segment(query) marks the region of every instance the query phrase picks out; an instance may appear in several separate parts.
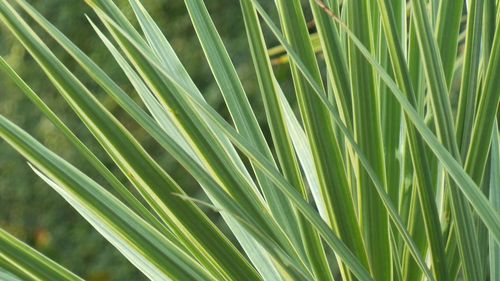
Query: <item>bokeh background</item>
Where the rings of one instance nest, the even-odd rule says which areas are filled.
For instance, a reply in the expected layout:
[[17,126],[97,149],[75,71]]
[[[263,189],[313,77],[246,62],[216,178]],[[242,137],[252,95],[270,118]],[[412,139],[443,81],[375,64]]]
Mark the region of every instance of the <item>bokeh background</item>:
[[[87,280],[144,280],[143,276],[131,265],[63,200],[36,176],[28,167],[25,160],[4,142],[0,140],[0,226]],[[143,3],[166,35],[194,80],[210,103],[227,117],[221,98],[191,24],[182,0],[142,0]],[[111,75],[132,96],[136,97],[126,80],[86,20],[85,14],[95,19],[91,9],[85,5],[83,0],[30,0],[33,5]],[[103,152],[91,135],[79,121],[48,81],[41,70],[4,26],[0,22],[0,53],[28,83],[74,131],[116,174],[123,178]],[[52,125],[8,79],[5,74],[0,72],[0,113],[13,121],[29,132],[44,144],[97,180],[103,182],[96,174],[79,156],[70,145]],[[238,1],[206,1],[207,6],[237,68],[254,108],[263,108],[258,97],[258,86],[254,77]],[[84,73],[47,35],[40,31],[39,34],[56,54],[133,133],[170,174],[193,196],[203,196],[192,179],[104,94],[97,86],[90,82]],[[116,1],[133,20],[132,14],[125,0]],[[279,66],[278,72],[286,72],[287,67]],[[264,118],[263,111],[257,111],[258,118]],[[215,220],[219,219],[215,213],[210,216]]]

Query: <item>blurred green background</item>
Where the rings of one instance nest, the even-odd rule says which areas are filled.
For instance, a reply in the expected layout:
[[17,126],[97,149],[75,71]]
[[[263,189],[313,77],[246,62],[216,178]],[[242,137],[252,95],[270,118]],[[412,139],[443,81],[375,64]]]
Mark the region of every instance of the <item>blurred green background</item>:
[[[26,164],[25,160],[4,142],[0,140],[0,226],[81,276],[87,280],[144,280],[143,276],[131,265],[64,201],[35,175]],[[190,22],[182,0],[144,0],[143,3],[166,35],[191,75],[210,103],[227,116],[218,91]],[[93,31],[86,19],[85,14],[95,19],[91,10],[81,0],[35,0],[30,2],[102,67],[128,92],[136,98],[130,86]],[[98,181],[103,182],[87,164],[76,154],[71,146],[52,125],[8,79],[4,73],[0,73],[0,113],[13,121],[32,134],[44,144]],[[0,24],[0,53],[28,83],[101,159],[123,179],[90,134],[54,89],[37,65],[12,36],[4,26]],[[258,98],[258,86],[254,77],[238,1],[206,1],[207,6],[237,68],[254,108],[263,108]],[[173,177],[193,196],[201,196],[193,180],[133,122],[95,85],[91,83],[82,70],[43,32],[38,33],[55,53],[134,134]],[[116,1],[132,19],[127,1]],[[256,112],[259,119],[264,117],[263,112]],[[282,71],[286,72],[286,67],[281,67]],[[217,220],[217,216],[212,213],[212,217]]]

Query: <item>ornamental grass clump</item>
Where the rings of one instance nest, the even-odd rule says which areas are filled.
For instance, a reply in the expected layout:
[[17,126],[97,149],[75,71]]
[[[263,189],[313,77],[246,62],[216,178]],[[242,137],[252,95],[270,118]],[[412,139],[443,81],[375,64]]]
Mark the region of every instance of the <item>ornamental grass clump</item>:
[[[231,117],[227,121],[205,100],[168,41],[139,0],[129,0],[129,18],[110,0],[87,0],[95,14],[87,18],[100,39],[135,91],[126,93],[113,79],[25,0],[0,0],[0,21],[28,51],[63,99],[90,131],[122,174],[118,175],[89,149],[44,101],[44,96],[31,89],[3,58],[0,62],[1,68],[60,131],[103,180],[91,178],[47,148],[9,120],[0,115],[0,137],[26,158],[31,169],[61,196],[134,266],[151,280],[436,280],[500,280],[500,139],[497,122],[500,93],[500,2],[493,0],[372,0],[310,0],[308,4],[297,0],[275,0],[273,10],[263,8],[259,0],[240,0],[241,12],[260,95],[265,112],[265,124],[259,124],[242,83],[202,0],[184,0],[205,57]],[[13,280],[81,280],[76,275],[0,229],[0,269]],[[95,91],[104,92],[195,179],[208,200],[192,199],[138,141],[136,136],[104,106]],[[54,55],[34,28],[59,44],[100,88],[91,90]],[[201,207],[216,210],[229,230],[208,218]],[[290,77],[275,76],[273,63],[287,64]],[[284,91],[282,84],[293,80],[293,88]],[[269,138],[264,138],[263,127],[269,128]]]

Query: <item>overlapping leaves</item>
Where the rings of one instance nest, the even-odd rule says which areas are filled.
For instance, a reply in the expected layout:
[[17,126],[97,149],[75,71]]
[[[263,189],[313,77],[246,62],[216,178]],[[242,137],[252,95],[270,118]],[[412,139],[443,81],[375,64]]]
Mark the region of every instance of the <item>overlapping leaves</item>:
[[[498,245],[500,241],[500,215],[498,207],[498,135],[496,119],[500,95],[500,79],[494,79],[500,68],[500,25],[497,21],[491,29],[479,29],[482,4],[499,5],[493,1],[468,1],[462,78],[454,74],[460,41],[462,5],[455,5],[453,14],[444,12],[452,1],[433,1],[371,1],[309,1],[318,34],[310,37],[301,0],[276,1],[281,30],[258,0],[240,0],[249,44],[272,138],[266,141],[234,66],[202,0],[184,0],[211,70],[230,113],[233,125],[221,117],[206,101],[155,22],[138,0],[128,1],[140,27],[136,28],[111,0],[88,0],[101,23],[88,20],[146,107],[135,102],[106,73],[24,0],[14,1],[69,54],[96,83],[196,179],[211,202],[203,202],[218,210],[244,252],[240,251],[201,211],[196,200],[190,199],[164,169],[160,167],[134,137],[56,57],[7,0],[0,0],[0,20],[18,38],[72,109],[91,132],[142,198],[136,198],[63,123],[2,58],[1,67],[114,189],[113,194],[56,155],[4,117],[0,117],[0,135],[28,160],[35,173],[72,205],[102,235],[151,280],[389,280],[451,280],[460,274],[468,281],[497,277]],[[40,280],[78,280],[76,276],[5,233],[0,235],[0,266],[8,276]],[[268,29],[279,42],[290,66],[299,110],[297,117],[274,75],[265,35]],[[456,116],[452,115],[451,83],[460,83],[460,101]],[[423,228],[417,228],[419,213],[423,214]],[[406,41],[406,25],[412,32]],[[443,220],[442,216],[451,212],[451,219]],[[461,255],[450,255],[456,248]],[[328,257],[334,253],[337,263]]]

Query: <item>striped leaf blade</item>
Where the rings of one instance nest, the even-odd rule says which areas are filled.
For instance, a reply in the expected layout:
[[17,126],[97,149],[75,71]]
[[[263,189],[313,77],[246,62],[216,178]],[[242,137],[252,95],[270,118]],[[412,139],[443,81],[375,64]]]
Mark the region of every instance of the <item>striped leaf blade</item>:
[[[0,277],[3,280],[16,281],[29,278],[36,280],[62,280],[71,281],[84,280],[34,249],[19,240],[4,230],[0,228]],[[7,270],[4,273],[2,269]]]
[[215,279],[189,256],[151,226],[141,219],[117,199],[91,179],[47,149],[26,133],[2,116],[0,116],[0,135],[20,153],[29,160],[35,168],[36,173],[46,181],[86,218],[98,231],[147,276],[153,280],[163,280],[173,278],[193,278],[197,280],[210,280]]

